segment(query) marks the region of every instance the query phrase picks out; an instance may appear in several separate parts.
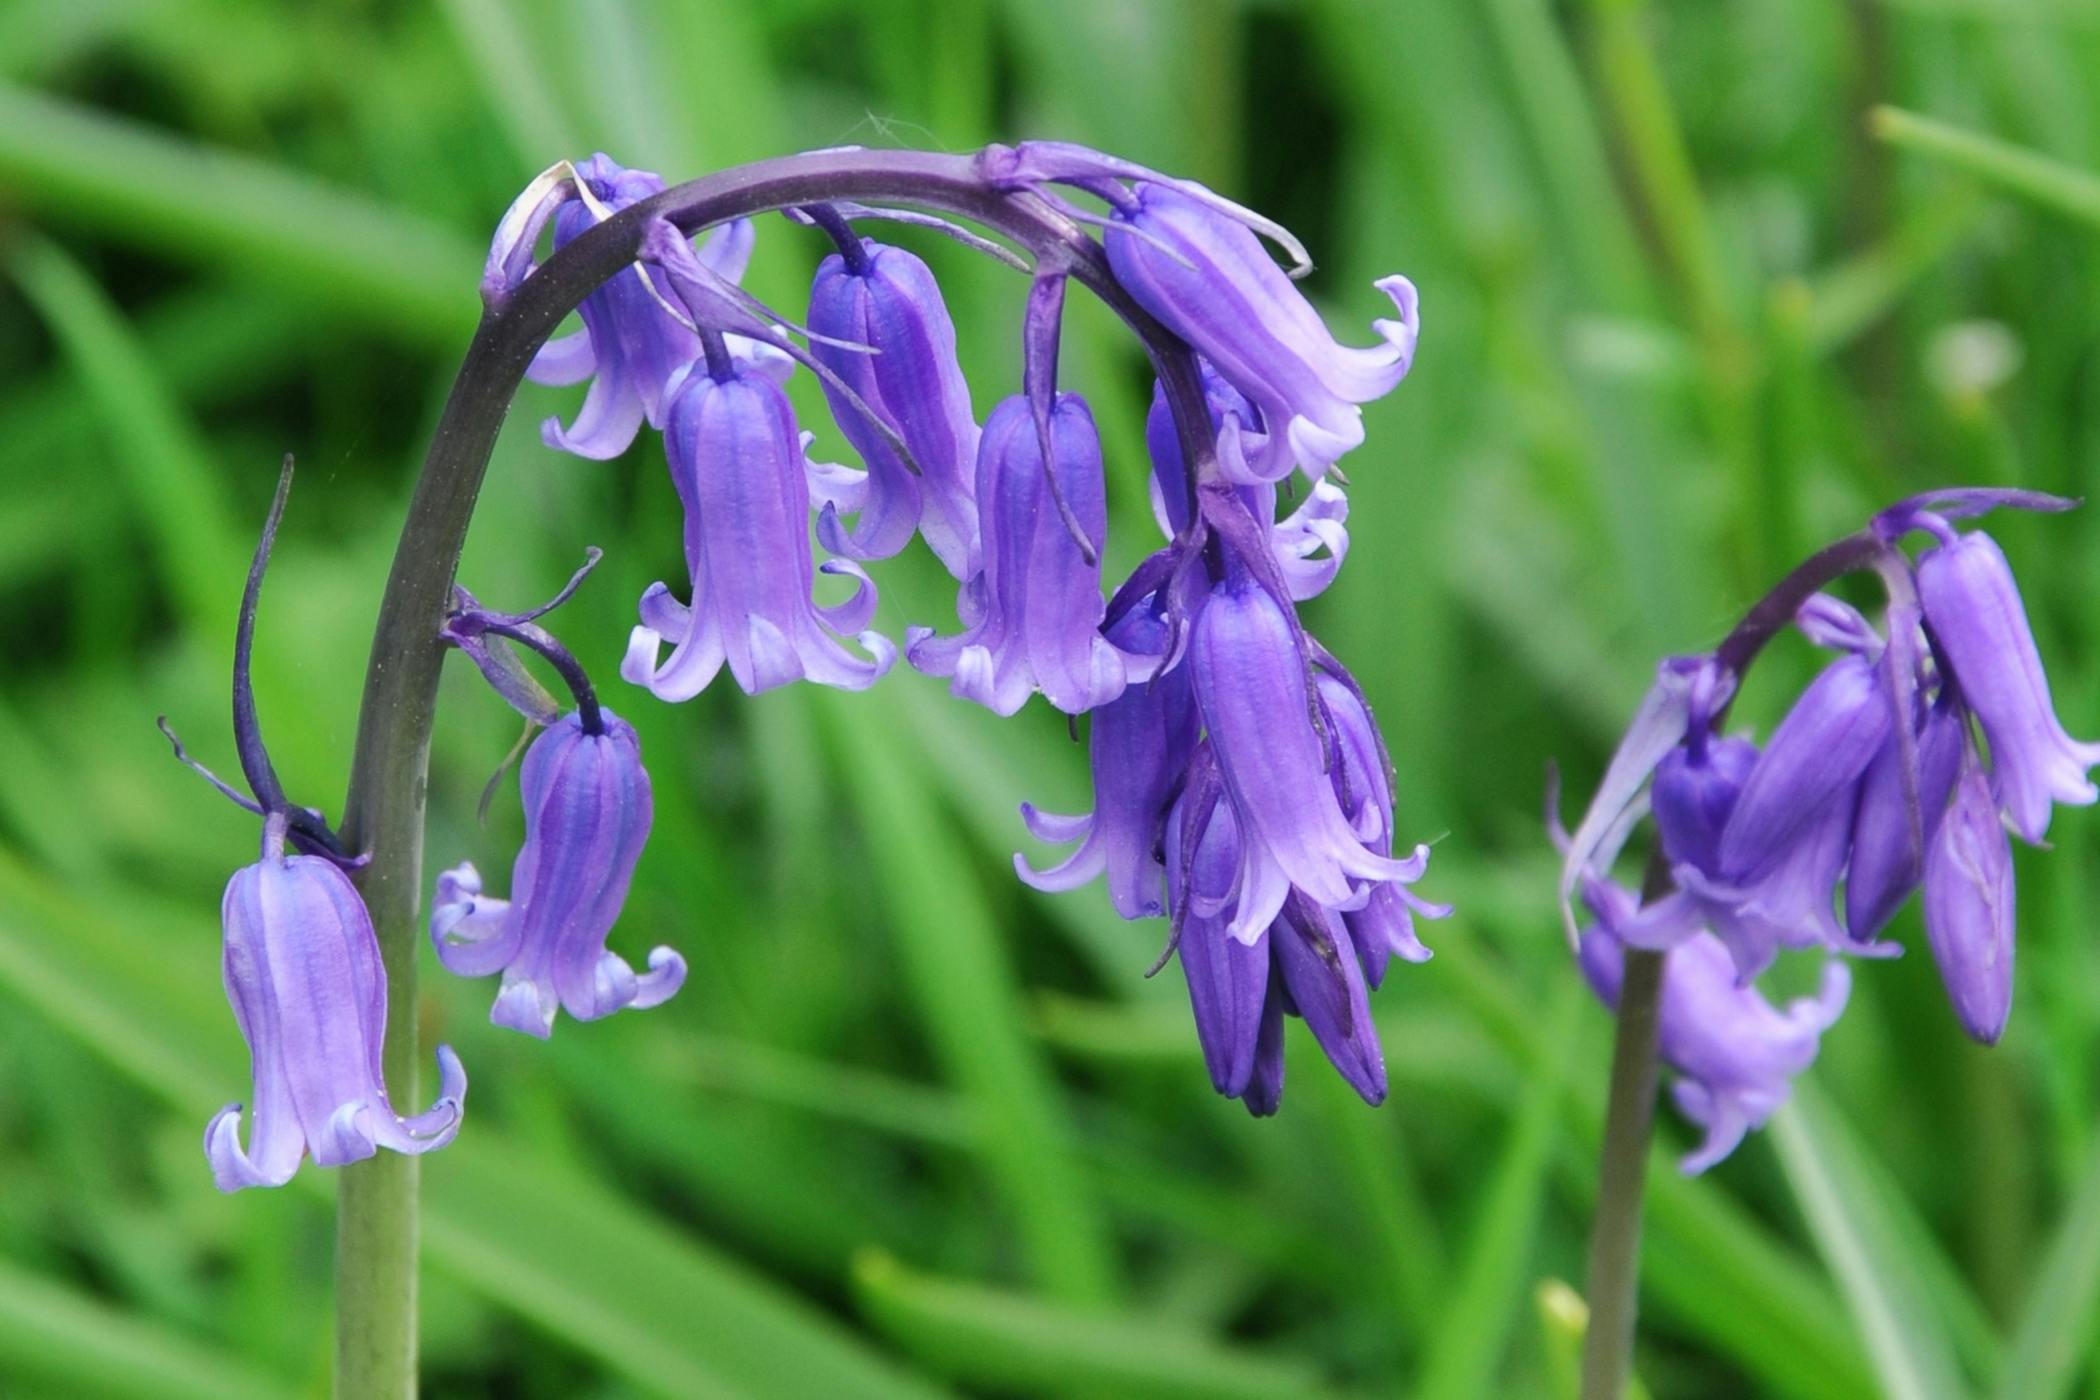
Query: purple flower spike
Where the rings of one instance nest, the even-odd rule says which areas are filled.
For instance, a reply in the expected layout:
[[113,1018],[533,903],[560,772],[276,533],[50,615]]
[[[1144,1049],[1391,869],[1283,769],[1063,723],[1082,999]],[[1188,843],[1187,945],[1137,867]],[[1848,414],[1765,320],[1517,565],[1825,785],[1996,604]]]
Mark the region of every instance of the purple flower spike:
[[865,504],[850,536],[828,504],[818,524],[819,538],[832,553],[855,559],[885,558],[901,550],[916,527],[953,576],[967,577],[977,534],[974,474],[979,430],[972,414],[969,389],[957,360],[955,330],[928,265],[906,250],[851,238],[852,251],[832,255],[818,268],[807,323],[813,335],[868,347],[873,355],[816,340],[811,352],[894,429],[909,447],[918,476],[835,388],[824,386],[841,429],[867,465]]
[[491,1021],[545,1039],[560,1008],[579,1020],[593,1020],[627,1007],[642,1009],[658,1005],[676,992],[686,976],[685,960],[666,946],[651,951],[648,972],[638,975],[605,942],[621,909],[654,816],[651,790],[633,727],[601,707],[604,730],[593,735],[574,712],[543,732],[525,756],[521,774],[527,832],[513,869],[511,901],[482,896],[479,873],[466,863],[440,876],[429,927],[439,958],[450,971],[463,976],[504,975]]
[[1241,835],[1242,868],[1231,934],[1251,942],[1279,915],[1293,885],[1322,906],[1337,908],[1359,903],[1360,883],[1411,879],[1410,865],[1371,850],[1338,800],[1321,735],[1312,726],[1307,668],[1289,612],[1234,561],[1195,616],[1186,657],[1195,695]]
[[1897,735],[1891,734],[1862,779],[1845,890],[1846,922],[1852,939],[1865,942],[1885,927],[1922,879],[1925,852],[1931,848],[1968,747],[1968,724],[1959,707],[1942,702],[1930,710],[1916,740],[1915,796],[1917,804],[1915,824],[1906,794]]
[[[1186,669],[1177,667],[1147,684],[1134,685],[1092,712],[1089,751],[1096,809],[1079,817],[1051,815],[1024,803],[1021,813],[1030,831],[1041,841],[1081,843],[1059,866],[1038,873],[1017,853],[1014,867],[1021,881],[1046,892],[1073,889],[1105,871],[1113,907],[1126,920],[1163,914],[1160,833],[1168,805],[1196,745],[1199,727]],[[1152,608],[1133,608],[1109,632],[1110,641],[1131,656],[1163,656],[1168,645],[1167,624]]]
[[[607,459],[624,452],[645,420],[654,428],[663,427],[671,380],[702,357],[695,331],[673,312],[669,284],[660,271],[634,266],[622,271],[582,301],[579,311],[585,329],[544,345],[526,372],[535,383],[562,385],[593,381],[575,421],[566,429],[551,417],[541,427],[547,445],[591,459]],[[601,153],[576,167],[582,190],[554,214],[554,247],[558,250],[611,214],[664,190],[663,180],[653,173],[623,168]],[[696,254],[700,261],[726,280],[741,279],[753,248],[754,232],[749,220],[739,220],[715,230]]]
[[[690,607],[677,602],[661,582],[646,590],[621,674],[664,700],[685,701],[706,687],[725,664],[746,694],[801,680],[855,690],[875,683],[895,660],[894,644],[867,628],[877,601],[872,581],[851,561],[828,561],[822,571],[854,577],[860,585],[851,598],[833,607],[816,607],[811,596],[815,572],[808,530],[810,497],[804,448],[789,404],[778,384],[744,364],[732,364],[721,378],[702,368],[687,376],[673,401],[664,437],[670,471],[685,509],[684,542],[694,597]],[[854,634],[873,659],[854,657],[832,634]],[[671,655],[659,666],[658,652],[666,637],[674,643]]]
[[1139,303],[1203,354],[1257,409],[1268,434],[1259,453],[1238,464],[1221,454],[1221,469],[1244,482],[1275,481],[1296,465],[1313,479],[1363,441],[1360,404],[1382,397],[1397,385],[1411,366],[1419,325],[1417,290],[1403,277],[1387,277],[1376,284],[1393,300],[1399,318],[1373,322],[1384,344],[1363,350],[1338,344],[1310,305],[1249,229],[1171,185],[1141,182],[1117,209],[1103,242],[1116,277]]
[[460,1061],[447,1045],[437,1048],[441,1089],[427,1112],[403,1119],[390,1103],[380,1064],[386,1017],[386,981],[371,919],[355,888],[333,859],[284,853],[286,815],[268,817],[260,862],[235,872],[223,900],[225,988],[251,1055],[254,1083],[253,1124],[247,1149],[240,1144],[241,1104],[230,1105],[212,1118],[203,1140],[215,1182],[222,1191],[285,1184],[308,1153],[319,1167],[332,1167],[370,1157],[381,1147],[415,1155],[444,1146],[457,1134],[467,1085]]
[[2014,829],[2031,844],[2045,839],[2054,803],[2088,805],[2100,795],[2086,774],[2100,759],[2100,744],[2075,741],[2067,735],[2054,710],[2050,690],[2016,582],[2001,550],[1988,535],[1973,531],[1926,552],[1918,561],[1918,589],[1928,625],[1963,697],[1981,721],[1990,746],[1993,785]]
[[[1812,1065],[1823,1034],[1841,1015],[1851,990],[1849,968],[1836,958],[1825,962],[1819,994],[1777,1009],[1752,986],[1740,984],[1730,952],[1711,934],[1697,933],[1670,951],[1664,968],[1659,1015],[1660,1057],[1680,1075],[1672,1094],[1681,1111],[1706,1131],[1704,1141],[1679,1164],[1686,1174],[1703,1173],[1732,1153],[1747,1131],[1760,1126],[1790,1096],[1792,1078]],[[1593,881],[1584,893],[1600,921],[1581,938],[1582,969],[1601,1000],[1616,1011],[1624,974],[1624,948],[1613,930],[1633,912],[1634,898],[1627,889]]]
[[2004,1031],[2011,1005],[2014,952],[2015,888],[2009,842],[1987,779],[1972,760],[1956,784],[1953,800],[1927,852],[1924,875],[1924,920],[1928,941],[1956,1014],[1965,1030],[1983,1045],[1995,1044]]
[[1123,657],[1097,630],[1104,616],[1098,553],[1105,542],[1106,516],[1101,451],[1092,415],[1078,394],[1059,394],[1051,418],[1056,484],[1095,550],[1096,561],[1088,562],[1055,508],[1030,403],[1021,395],[1003,401],[987,420],[977,460],[977,499],[981,515],[980,568],[963,587],[957,606],[967,630],[955,637],[937,637],[929,627],[910,628],[907,653],[912,666],[927,674],[952,677],[951,692],[1005,715],[1014,714],[1037,689],[1056,708],[1068,714],[1084,713],[1121,695],[1128,678]]

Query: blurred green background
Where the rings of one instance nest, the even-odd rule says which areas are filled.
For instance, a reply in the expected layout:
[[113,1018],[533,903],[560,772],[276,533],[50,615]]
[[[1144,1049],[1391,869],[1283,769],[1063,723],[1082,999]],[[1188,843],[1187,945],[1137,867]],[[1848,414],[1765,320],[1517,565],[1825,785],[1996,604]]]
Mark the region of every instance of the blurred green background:
[[[1609,1023],[1569,973],[1538,814],[1549,758],[1583,794],[1661,653],[1705,647],[1791,561],[1901,493],[1964,481],[2085,492],[2100,448],[2100,112],[2100,11],[2078,0],[1436,2],[623,0],[6,0],[0,7],[0,1143],[0,1391],[10,1395],[311,1396],[327,1387],[332,1179],[311,1168],[283,1192],[215,1193],[197,1144],[209,1113],[247,1092],[244,1051],[217,984],[218,890],[254,854],[255,826],[170,762],[151,717],[164,710],[204,760],[232,769],[224,696],[242,566],[283,451],[303,464],[261,618],[261,711],[293,795],[338,811],[371,620],[413,470],[472,323],[484,239],[515,190],[552,159],[600,150],[672,178],[808,146],[1072,138],[1203,179],[1294,226],[1322,264],[1309,285],[1345,339],[1367,340],[1377,274],[1406,271],[1426,307],[1420,363],[1351,459],[1353,558],[1308,620],[1367,683],[1401,766],[1401,831],[1440,841],[1425,892],[1460,906],[1376,1000],[1394,1091],[1381,1110],[1358,1104],[1294,1026],[1284,1113],[1257,1123],[1208,1088],[1177,971],[1144,981],[1163,929],[1119,924],[1100,889],[1044,898],[1011,878],[1019,800],[1084,809],[1085,755],[1040,706],[1002,723],[902,669],[869,694],[711,692],[683,708],[649,703],[613,676],[639,590],[678,571],[675,506],[653,434],[611,465],[549,453],[534,428],[577,395],[528,387],[498,450],[462,577],[498,606],[544,598],[595,542],[609,558],[557,625],[644,736],[659,817],[616,947],[679,946],[693,977],[666,1009],[561,1029],[547,1047],[486,1025],[492,986],[424,974],[424,1037],[456,1043],[474,1080],[467,1131],[427,1164],[426,1383],[439,1396],[1565,1394],[1573,1330],[1554,1279],[1580,1280]],[[2022,852],[2017,1015],[1995,1052],[1962,1040],[1924,953],[1871,965],[1793,1105],[1709,1178],[1674,1174],[1689,1135],[1666,1109],[1652,1175],[1641,1374],[1661,1396],[2100,1395],[2100,975],[2091,928],[2095,816],[2060,814],[2054,853]],[[2024,582],[2070,728],[2100,733],[2099,516],[1994,522]],[[433,752],[429,872],[471,856],[503,886],[520,825],[514,786],[476,823],[477,792],[517,736],[507,711],[455,663]],[[1141,361],[1099,308],[1075,300],[1064,377],[1096,401],[1110,458],[1117,564],[1144,551]],[[982,414],[1017,385],[1020,277],[936,245]],[[881,568],[884,630],[950,619],[939,570],[920,552]],[[821,245],[770,219],[751,285],[793,312]],[[1811,660],[1777,650],[1740,713],[1767,723]],[[1977,147],[1870,111],[1886,102],[2019,147]]]

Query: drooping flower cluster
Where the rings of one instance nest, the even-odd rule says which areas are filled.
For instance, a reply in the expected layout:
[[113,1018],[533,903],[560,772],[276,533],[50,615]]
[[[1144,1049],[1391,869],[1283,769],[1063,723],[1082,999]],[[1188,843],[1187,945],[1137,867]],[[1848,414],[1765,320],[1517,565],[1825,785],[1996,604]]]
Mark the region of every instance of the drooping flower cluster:
[[[991,147],[975,160],[982,181],[1101,227],[1106,262],[1123,293],[1200,352],[1201,400],[1175,407],[1163,384],[1147,426],[1157,512],[1170,541],[1106,600],[1100,571],[1108,530],[1102,449],[1088,403],[1055,382],[1065,271],[1039,266],[1023,327],[1023,392],[996,405],[979,430],[942,294],[925,262],[852,227],[881,211],[818,204],[796,212],[837,246],[816,272],[803,338],[734,284],[742,257],[710,256],[660,220],[584,325],[603,375],[657,367],[662,380],[642,409],[661,428],[685,515],[690,605],[659,584],[646,593],[622,674],[667,700],[693,696],[723,668],[749,693],[800,679],[858,689],[882,675],[896,649],[869,626],[877,596],[859,562],[894,556],[916,531],[958,581],[958,632],[910,627],[903,654],[916,670],[948,679],[954,695],[1011,715],[1037,694],[1067,715],[1091,714],[1096,811],[1076,819],[1023,810],[1037,837],[1079,844],[1065,863],[1026,880],[1065,889],[1106,871],[1116,908],[1129,919],[1169,913],[1218,1089],[1269,1112],[1281,1081],[1280,1015],[1298,1011],[1365,1098],[1382,1099],[1385,1077],[1365,998],[1393,955],[1424,959],[1412,918],[1443,912],[1410,894],[1428,852],[1395,848],[1391,769],[1367,701],[1347,671],[1303,631],[1295,606],[1329,584],[1347,551],[1346,499],[1325,470],[1362,440],[1360,405],[1389,392],[1408,371],[1418,326],[1415,289],[1400,277],[1380,283],[1400,312],[1365,350],[1340,345],[1256,236],[1268,233],[1304,261],[1289,235],[1205,189],[1076,146]],[[490,255],[497,285],[524,277],[526,248],[551,216],[557,243],[661,184],[600,157],[578,168],[570,192],[529,191]],[[816,462],[775,377],[789,356],[813,370],[861,469]],[[1277,482],[1297,466],[1314,482],[1305,500],[1279,521]],[[854,596],[828,609],[811,597],[818,572],[850,576]],[[763,364],[732,350],[737,342],[773,352]],[[831,559],[814,562],[811,531]]]
[[[1578,890],[1597,921],[1582,942],[1584,968],[1606,1001],[1616,1002],[1621,949],[1669,951],[1662,1010],[1664,1056],[1682,1074],[1678,1101],[1709,1133],[1687,1170],[1710,1166],[1785,1099],[1787,1078],[1812,1060],[1816,1038],[1842,1008],[1845,984],[1826,980],[1823,997],[1779,1015],[1750,986],[1783,949],[1817,949],[1828,955],[1893,956],[1901,949],[1879,937],[1913,891],[1923,888],[1925,934],[1960,1025],[1986,1045],[2002,1036],[2012,1003],[2015,901],[2008,830],[2039,845],[2055,803],[2090,804],[2100,797],[2087,772],[2100,761],[2100,745],[2071,740],[2058,720],[2018,588],[2000,547],[1982,530],[1959,533],[1952,521],[2000,506],[2061,510],[2072,503],[2022,492],[1939,492],[1891,506],[1842,555],[1879,573],[1890,599],[1883,629],[1826,593],[1793,598],[1785,585],[1752,618],[1777,605],[1810,640],[1835,653],[1762,745],[1716,732],[1746,664],[1766,635],[1755,621],[1712,655],[1667,661],[1574,838],[1564,838],[1563,896]],[[1642,783],[1655,829],[1654,867],[1668,874],[1670,892],[1641,905],[1608,875],[1620,844],[1639,815]],[[1913,561],[1898,544],[1915,532],[1933,541]],[[1735,990],[1719,987],[1717,953],[1725,951]]]
[[[829,235],[837,250],[817,268],[803,327],[781,318],[739,285],[756,240],[750,217],[724,217],[699,246],[670,219],[695,215],[659,177],[598,157],[554,165],[531,183],[498,224],[480,285],[488,316],[452,406],[473,402],[473,376],[515,372],[525,339],[574,304],[583,329],[538,347],[524,373],[545,385],[590,384],[575,418],[541,425],[548,446],[598,461],[624,454],[645,424],[659,431],[683,516],[684,598],[661,582],[644,591],[620,672],[661,700],[688,700],[725,671],[748,694],[802,680],[859,690],[885,675],[900,652],[872,623],[878,596],[861,563],[891,557],[918,534],[958,583],[957,632],[910,627],[905,655],[960,696],[1009,715],[1037,694],[1067,715],[1091,714],[1095,810],[1083,818],[1022,811],[1034,834],[1078,849],[1030,884],[1065,889],[1103,873],[1124,917],[1167,915],[1216,1087],[1265,1115],[1282,1092],[1282,1017],[1300,1015],[1346,1079],[1372,1103],[1385,1096],[1385,1070],[1367,999],[1393,958],[1426,959],[1412,921],[1446,912],[1412,894],[1429,852],[1396,846],[1393,770],[1362,688],[1302,627],[1296,606],[1330,584],[1348,551],[1347,501],[1327,469],[1364,439],[1360,411],[1407,374],[1418,328],[1415,289],[1401,277],[1379,282],[1398,310],[1368,349],[1340,345],[1258,240],[1266,234],[1305,263],[1290,235],[1209,190],[1076,146],[1042,143],[904,163],[923,183],[901,200],[959,209],[1027,247],[1034,261],[927,212],[822,199],[816,164],[850,187],[884,161],[835,150],[725,177],[746,216],[781,207],[766,190],[812,201],[782,212]],[[380,1072],[388,993],[372,920],[348,872],[363,864],[314,811],[287,802],[263,748],[247,680],[256,600],[290,477],[289,461],[248,584],[236,647],[235,731],[251,795],[210,780],[265,823],[263,860],[233,876],[224,907],[226,987],[254,1059],[253,1135],[242,1148],[237,1105],[212,1119],[205,1146],[221,1187],[284,1183],[306,1155],[322,1165],[441,1146],[459,1130],[466,1083],[457,1058],[441,1046],[439,1100],[421,1116],[396,1115]],[[522,762],[525,832],[506,899],[487,894],[472,862],[439,876],[428,929],[440,962],[462,976],[502,975],[491,1020],[544,1039],[562,1010],[584,1021],[665,1001],[683,984],[684,959],[659,946],[641,973],[608,946],[653,821],[653,797],[635,729],[600,705],[582,666],[537,620],[571,596],[589,563],[553,601],[525,613],[494,612],[457,587],[438,638],[468,656],[500,696],[542,729]],[[1100,439],[1087,401],[1057,383],[1065,279],[1077,274],[1137,328],[1162,378],[1147,428],[1156,515],[1168,541],[1106,598],[1107,494]],[[1023,324],[1023,387],[978,425],[942,292],[922,259],[859,232],[871,219],[921,225],[1034,273]],[[859,467],[819,462],[781,386],[798,365],[813,374]],[[569,279],[615,246],[635,258],[588,292]],[[390,607],[422,587],[432,562],[405,549]],[[515,653],[520,646],[556,669],[574,704],[556,702]],[[1279,520],[1279,485],[1297,467],[1312,486]],[[819,602],[820,574],[853,584],[844,601]],[[535,283],[543,237],[566,272]],[[450,449],[474,435],[452,421]]]

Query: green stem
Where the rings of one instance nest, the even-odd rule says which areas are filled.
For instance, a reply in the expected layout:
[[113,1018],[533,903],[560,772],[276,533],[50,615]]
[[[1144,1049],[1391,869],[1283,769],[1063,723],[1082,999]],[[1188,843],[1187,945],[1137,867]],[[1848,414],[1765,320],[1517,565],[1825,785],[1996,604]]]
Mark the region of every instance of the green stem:
[[[370,854],[359,882],[377,932],[388,983],[384,1072],[395,1103],[416,1103],[419,1050],[415,1016],[421,858],[428,754],[444,647],[439,637],[465,537],[496,437],[534,353],[583,298],[633,263],[648,218],[663,217],[689,232],[733,219],[810,203],[846,201],[931,207],[984,224],[1088,285],[1136,331],[1166,388],[1188,461],[1207,464],[1212,455],[1209,420],[1193,352],[1139,308],[1111,278],[1099,246],[1040,198],[990,186],[970,156],[848,149],[808,153],[718,172],[630,206],[574,239],[482,317],[432,438],[379,608],[341,833],[346,849]],[[410,1397],[416,1391],[417,1158],[384,1153],[342,1170],[338,1214],[336,1392],[339,1397]]]
[[1658,1015],[1665,954],[1627,949],[1618,1008],[1596,1210],[1590,1242],[1586,1293],[1590,1313],[1582,1367],[1581,1400],[1622,1400],[1630,1374],[1637,1312],[1637,1289],[1644,1186],[1658,1075]]

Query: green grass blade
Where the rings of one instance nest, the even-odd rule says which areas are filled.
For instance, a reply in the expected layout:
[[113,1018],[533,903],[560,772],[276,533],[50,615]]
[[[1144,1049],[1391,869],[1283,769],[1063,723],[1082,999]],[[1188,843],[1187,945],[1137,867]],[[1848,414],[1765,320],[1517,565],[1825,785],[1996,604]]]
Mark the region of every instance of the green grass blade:
[[2093,1154],[2042,1261],[2013,1335],[1995,1394],[2001,1400],[2048,1400],[2068,1393],[2100,1343],[2100,1138],[2096,1138]]
[[548,1331],[578,1344],[632,1380],[667,1396],[775,1396],[845,1395],[898,1398],[932,1394],[802,1304],[726,1257],[702,1251],[586,1178],[507,1148],[485,1131],[454,1143],[444,1161],[425,1169],[425,1235],[432,1261]]
[[74,259],[46,240],[27,236],[10,248],[5,268],[41,314],[99,412],[96,416],[106,433],[112,477],[121,482],[143,531],[154,540],[153,556],[167,586],[191,620],[201,626],[223,616],[238,593],[248,551],[237,539],[209,456],[120,313]]
[[2084,222],[2100,226],[2100,175],[2003,141],[1894,107],[1877,107],[1869,118],[1874,135],[1896,147],[1934,158],[1997,187]]
[[[879,898],[897,935],[897,948],[937,1052],[970,1103],[982,1135],[985,1160],[1016,1215],[1036,1277],[1047,1289],[1071,1302],[1101,1303],[1113,1295],[1115,1266],[1102,1218],[1076,1166],[1067,1125],[1048,1063],[1022,1024],[1018,987],[983,892],[982,881],[921,773],[904,761],[910,750],[892,740],[909,732],[894,712],[882,716],[886,691],[842,698],[856,707],[850,730],[838,697],[826,693],[821,711],[832,723],[845,761],[838,765],[869,851]],[[885,739],[859,741],[869,726]],[[929,752],[922,764],[936,767],[942,761]]]
[[10,1264],[0,1263],[0,1374],[11,1387],[39,1381],[50,1386],[49,1394],[86,1397],[136,1397],[140,1400],[281,1400],[293,1392],[289,1383],[262,1375],[245,1363],[160,1326],[125,1313],[102,1302],[53,1285]]
[[323,302],[339,315],[446,347],[462,346],[478,315],[475,287],[483,253],[469,241],[413,216],[249,158],[160,135],[147,128],[0,83],[0,190],[15,202],[63,222],[93,227],[152,250],[219,267],[266,274],[303,300]]
[[1834,1112],[1820,1101],[1812,1084],[1797,1084],[1794,1102],[1773,1117],[1767,1129],[1815,1238],[1841,1288],[1873,1363],[1883,1392],[1900,1400],[1936,1400],[1967,1394],[1941,1312],[1922,1290],[1932,1266],[1919,1263],[1878,1183],[1869,1172]]
[[[1550,1071],[1530,1079],[1502,1155],[1483,1192],[1479,1217],[1469,1238],[1454,1291],[1430,1330],[1431,1341],[1416,1393],[1428,1400],[1461,1400],[1497,1392],[1496,1377],[1503,1372],[1506,1345],[1530,1292],[1530,1263],[1542,1213],[1564,1086],[1562,1073]],[[1573,1036],[1585,989],[1572,978],[1561,985],[1557,1009],[1549,1015],[1545,1043],[1554,1052],[1551,1064],[1565,1068],[1572,1060]]]
[[1329,1395],[1313,1367],[1222,1345],[1164,1322],[1123,1313],[1104,1315],[1077,1312],[1029,1297],[910,1272],[889,1256],[871,1252],[858,1259],[853,1276],[860,1306],[884,1333],[953,1379],[990,1390],[1037,1394],[1147,1397],[1152,1400],[1272,1400]]

